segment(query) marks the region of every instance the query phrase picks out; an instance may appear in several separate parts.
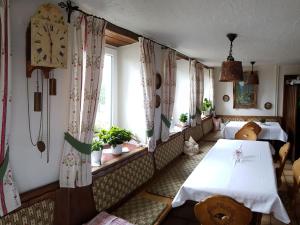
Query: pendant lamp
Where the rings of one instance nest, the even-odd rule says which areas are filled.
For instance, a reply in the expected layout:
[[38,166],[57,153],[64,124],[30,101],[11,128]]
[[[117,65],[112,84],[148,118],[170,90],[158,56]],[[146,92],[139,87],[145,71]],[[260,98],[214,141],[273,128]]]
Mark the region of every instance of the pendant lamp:
[[233,56],[232,55],[232,44],[235,39],[237,36],[237,34],[231,33],[227,34],[227,36],[230,41],[230,47],[229,56],[227,57],[227,61],[225,61],[222,63],[221,74],[219,81],[224,82],[239,81],[243,81],[243,75],[242,62],[240,61],[235,61]]
[[249,84],[258,85],[259,83],[259,81],[257,71],[253,71],[253,67],[255,63],[255,61],[253,61],[251,62],[252,68],[252,70],[249,76],[248,77],[246,82],[244,83]]

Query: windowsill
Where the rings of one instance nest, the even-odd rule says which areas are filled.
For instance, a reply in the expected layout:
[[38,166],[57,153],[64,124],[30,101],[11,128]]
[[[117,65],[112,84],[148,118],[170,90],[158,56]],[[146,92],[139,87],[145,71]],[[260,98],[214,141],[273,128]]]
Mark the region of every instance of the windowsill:
[[[110,153],[102,153],[101,164],[100,166],[92,166],[92,173],[94,174],[98,172],[98,170],[114,165],[120,162],[137,153],[145,150],[146,149],[148,148],[144,147],[140,147],[136,145],[128,143],[124,143],[123,146],[123,147],[127,147],[129,151],[127,152],[125,152],[119,155],[114,155]],[[106,147],[104,148],[108,148],[110,147]]]

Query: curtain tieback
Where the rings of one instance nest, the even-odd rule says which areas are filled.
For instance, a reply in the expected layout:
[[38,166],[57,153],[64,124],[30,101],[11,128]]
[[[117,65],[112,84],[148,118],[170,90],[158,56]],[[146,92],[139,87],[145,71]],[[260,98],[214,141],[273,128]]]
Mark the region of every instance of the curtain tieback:
[[199,109],[201,108],[196,108],[196,110],[197,114],[201,115],[202,113],[203,112]]
[[0,180],[3,181],[4,176],[7,169],[9,158],[9,150],[8,148],[5,154],[5,157],[0,166]]
[[169,128],[170,128],[171,124],[170,120],[168,120],[166,116],[162,114],[161,113],[161,118],[165,125]]
[[196,118],[196,114],[194,115],[190,115],[191,120],[192,119],[195,119]]
[[154,133],[154,128],[151,129],[146,131],[147,137],[152,137]]
[[79,141],[72,136],[72,135],[67,132],[66,131],[64,139],[74,148],[79,152],[83,154],[90,155],[91,155],[91,146],[92,146],[91,144],[87,144]]

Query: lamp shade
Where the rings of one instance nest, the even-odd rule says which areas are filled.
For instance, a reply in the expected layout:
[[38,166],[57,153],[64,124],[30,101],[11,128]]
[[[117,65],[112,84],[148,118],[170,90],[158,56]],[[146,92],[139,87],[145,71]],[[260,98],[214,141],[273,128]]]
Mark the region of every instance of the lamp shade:
[[225,61],[222,63],[221,74],[219,81],[223,82],[242,81],[243,81],[243,73],[242,62],[240,61],[231,61],[227,60],[229,61]]
[[257,85],[259,84],[258,73],[257,71],[251,71],[249,75],[248,74],[247,79],[245,83],[248,84],[252,84]]

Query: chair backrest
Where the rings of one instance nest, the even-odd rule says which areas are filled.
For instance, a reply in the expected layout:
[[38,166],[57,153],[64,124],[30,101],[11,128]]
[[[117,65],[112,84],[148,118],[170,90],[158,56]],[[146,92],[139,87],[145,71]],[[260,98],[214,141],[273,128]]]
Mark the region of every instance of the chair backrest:
[[299,187],[300,184],[300,158],[295,161],[294,162],[292,167],[293,171],[294,180]]
[[251,121],[247,123],[241,128],[248,128],[253,130],[256,134],[257,136],[261,131],[262,129],[261,128],[258,124],[252,121]]
[[257,136],[255,132],[251,129],[247,128],[243,128],[239,130],[235,135],[235,139],[242,140],[257,140]]
[[252,213],[250,209],[246,207],[242,204],[229,197],[220,195],[216,195],[208,198],[201,202],[196,204],[194,208],[194,212],[196,217],[202,225],[242,225],[247,225],[251,223],[252,217]]
[[286,143],[280,148],[279,153],[279,159],[280,167],[284,168],[285,163],[287,159],[287,156],[289,152],[290,148],[290,143],[288,142]]

